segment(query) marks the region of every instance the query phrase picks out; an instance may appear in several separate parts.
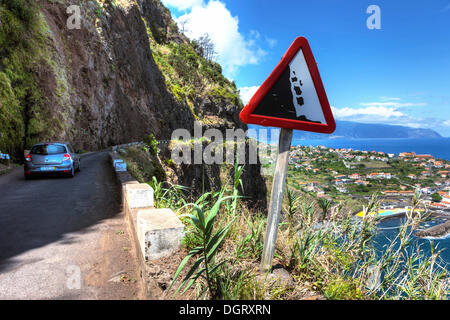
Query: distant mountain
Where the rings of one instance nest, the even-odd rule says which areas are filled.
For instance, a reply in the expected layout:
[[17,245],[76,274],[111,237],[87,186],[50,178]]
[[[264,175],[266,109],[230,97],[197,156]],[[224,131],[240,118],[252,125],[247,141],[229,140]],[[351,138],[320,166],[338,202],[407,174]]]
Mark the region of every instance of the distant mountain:
[[[345,121],[336,121],[336,131],[331,135],[300,131],[294,131],[294,135],[293,139],[335,139],[339,138],[348,139],[369,139],[398,138],[412,138],[416,139],[425,138],[443,138],[440,134],[431,129],[414,128],[396,125],[374,124],[370,124]],[[256,127],[250,126],[248,128],[254,128]]]

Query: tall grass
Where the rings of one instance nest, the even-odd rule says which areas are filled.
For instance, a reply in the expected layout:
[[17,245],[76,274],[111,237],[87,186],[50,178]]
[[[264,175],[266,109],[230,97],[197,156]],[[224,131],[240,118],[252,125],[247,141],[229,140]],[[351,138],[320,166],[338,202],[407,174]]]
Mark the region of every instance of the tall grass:
[[220,272],[219,268],[226,262],[225,260],[219,263],[216,262],[216,253],[222,244],[227,233],[234,219],[226,226],[213,233],[214,225],[222,203],[228,199],[232,199],[234,197],[223,197],[223,193],[221,193],[213,207],[206,213],[204,207],[194,203],[188,205],[195,209],[196,214],[188,214],[191,225],[194,229],[195,236],[200,241],[199,245],[192,249],[181,263],[176,272],[172,284],[173,285],[183,269],[191,258],[196,258],[196,260],[190,268],[179,287],[174,294],[177,294],[184,286],[184,294],[201,276],[206,282],[208,291],[210,296],[214,298],[219,294],[215,280],[215,275]]
[[174,281],[181,277],[180,293],[196,285],[197,298],[206,299],[300,299],[305,295],[320,295],[328,299],[446,299],[448,295],[449,276],[439,257],[440,252],[431,241],[431,256],[426,256],[422,247],[416,244],[413,234],[417,227],[427,218],[428,214],[417,210],[421,199],[414,198],[411,209],[408,213],[395,238],[384,248],[379,248],[375,241],[378,219],[370,212],[377,212],[379,207],[377,198],[373,197],[363,205],[364,216],[360,219],[338,206],[325,205],[321,208],[315,201],[293,191],[288,191],[283,210],[283,218],[280,224],[274,262],[288,271],[293,281],[289,283],[276,283],[264,274],[260,274],[259,268],[267,219],[264,213],[249,210],[238,195],[242,167],[236,166],[234,178],[218,192],[206,192],[194,202],[188,201],[184,188],[176,186],[164,187],[154,179],[153,184],[157,201],[176,209],[188,227],[184,245],[190,251],[174,276]]
[[[223,288],[229,286],[230,282],[223,275],[227,272],[224,268],[227,258],[218,263],[216,257],[218,251],[221,247],[229,231],[231,226],[237,218],[236,212],[240,197],[238,188],[242,186],[241,175],[243,171],[243,167],[235,164],[234,179],[231,184],[231,191],[228,185],[225,185],[220,192],[211,192],[205,193],[194,203],[186,204],[183,208],[190,207],[194,212],[183,214],[179,217],[188,217],[188,231],[184,241],[185,246],[190,249],[189,253],[181,263],[176,272],[171,287],[172,287],[179,276],[190,260],[195,260],[184,277],[175,293],[176,294],[184,287],[183,294],[200,279],[203,283],[199,281],[198,291],[198,296],[206,295],[211,298],[223,298],[228,289]],[[160,183],[154,179],[152,185],[156,194],[161,195],[162,202],[170,202],[170,199],[181,199],[178,197],[182,194],[183,189],[175,186],[168,189],[162,188]],[[214,205],[210,207],[211,201],[215,201]],[[231,196],[225,196],[228,190]],[[221,222],[217,223],[218,218],[221,218]],[[232,205],[227,205],[230,201]],[[225,225],[222,224],[226,221]]]
[[154,176],[151,182],[147,183],[152,187],[154,191],[154,195],[155,203],[158,208],[170,208],[176,210],[176,211],[188,204],[188,198],[187,194],[189,194],[189,188],[182,186],[172,184],[169,182],[159,182]]

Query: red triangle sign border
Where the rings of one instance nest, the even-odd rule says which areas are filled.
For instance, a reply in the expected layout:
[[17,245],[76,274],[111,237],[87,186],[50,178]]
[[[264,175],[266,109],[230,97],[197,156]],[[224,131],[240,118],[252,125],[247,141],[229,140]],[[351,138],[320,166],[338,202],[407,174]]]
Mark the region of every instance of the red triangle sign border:
[[[313,55],[307,39],[303,37],[296,38],[274,70],[257,91],[249,102],[240,113],[240,118],[242,122],[249,124],[255,124],[265,126],[275,127],[329,134],[335,132],[336,126],[327,96]],[[253,114],[253,112],[275,84],[300,50],[302,51],[318,97],[326,123],[325,124],[296,120],[280,118],[262,115]]]

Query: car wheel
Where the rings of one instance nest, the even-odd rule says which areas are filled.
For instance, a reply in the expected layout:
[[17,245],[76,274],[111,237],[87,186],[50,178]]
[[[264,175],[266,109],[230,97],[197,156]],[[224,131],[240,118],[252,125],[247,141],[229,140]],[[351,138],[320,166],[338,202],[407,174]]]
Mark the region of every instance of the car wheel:
[[31,178],[31,174],[25,174],[27,173],[24,174],[25,180],[30,180]]
[[81,160],[79,160],[78,163],[77,172],[80,172],[81,170]]

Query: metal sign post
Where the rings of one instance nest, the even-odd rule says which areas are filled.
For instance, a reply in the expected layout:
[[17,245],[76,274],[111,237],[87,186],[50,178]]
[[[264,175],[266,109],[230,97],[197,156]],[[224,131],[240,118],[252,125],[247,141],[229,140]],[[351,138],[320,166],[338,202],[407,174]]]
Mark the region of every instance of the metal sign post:
[[280,134],[277,160],[273,179],[271,196],[266,234],[261,264],[261,269],[265,272],[271,268],[272,261],[274,254],[281,211],[285,185],[288,165],[289,163],[289,154],[291,146],[293,131],[292,129],[283,129],[282,127]]

